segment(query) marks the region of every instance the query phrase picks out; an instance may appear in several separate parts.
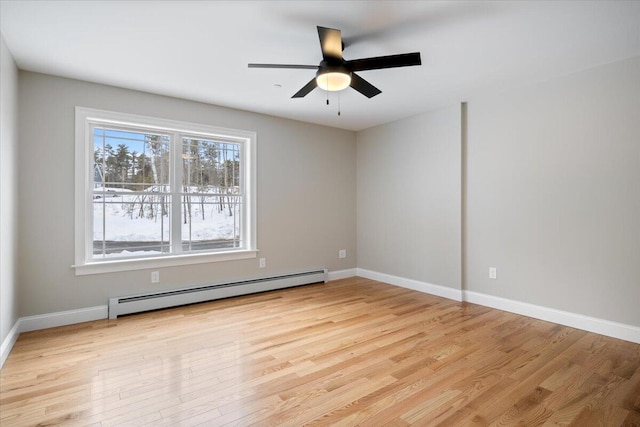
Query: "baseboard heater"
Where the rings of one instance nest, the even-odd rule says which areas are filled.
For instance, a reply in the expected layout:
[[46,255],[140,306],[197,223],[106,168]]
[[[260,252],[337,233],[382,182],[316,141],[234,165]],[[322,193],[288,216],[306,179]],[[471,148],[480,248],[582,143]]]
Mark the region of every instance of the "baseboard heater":
[[108,309],[110,319],[114,319],[121,315],[136,313],[190,304],[243,295],[304,285],[316,283],[323,283],[327,281],[327,269],[319,269],[310,271],[224,283],[139,295],[110,298]]

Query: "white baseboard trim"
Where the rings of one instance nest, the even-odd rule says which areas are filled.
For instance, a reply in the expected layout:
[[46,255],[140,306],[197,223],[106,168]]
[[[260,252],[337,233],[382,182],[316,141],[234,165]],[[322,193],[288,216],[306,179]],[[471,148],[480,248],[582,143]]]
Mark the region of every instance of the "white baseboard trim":
[[19,319],[20,327],[20,332],[26,332],[60,326],[68,325],[90,321],[104,319],[108,318],[108,306],[104,305],[74,310],[65,311],[33,316],[23,317]]
[[369,279],[383,282],[402,287],[438,296],[457,301],[462,301],[462,294],[461,290],[419,281],[400,277],[387,274],[359,268],[357,268],[357,275]]
[[473,303],[506,311],[575,328],[640,344],[640,327],[625,324],[592,317],[522,302],[489,295],[470,291],[464,291],[464,300]]
[[355,268],[351,268],[353,269],[348,269],[332,271],[328,272],[327,280],[330,281],[349,278],[351,277],[355,277],[357,274],[357,269]]
[[5,338],[0,346],[0,370],[5,362],[10,352],[13,347],[19,336],[19,319],[11,329],[8,334],[6,338]]
[[364,269],[356,268],[358,276],[391,284],[458,301],[464,301],[514,313],[550,322],[640,344],[640,327],[569,312],[489,295],[471,291],[463,291],[447,287],[386,274]]
[[3,366],[5,361],[21,333],[61,326],[108,318],[108,305],[99,306],[40,315],[24,317],[18,319],[3,342],[0,348],[0,368]]

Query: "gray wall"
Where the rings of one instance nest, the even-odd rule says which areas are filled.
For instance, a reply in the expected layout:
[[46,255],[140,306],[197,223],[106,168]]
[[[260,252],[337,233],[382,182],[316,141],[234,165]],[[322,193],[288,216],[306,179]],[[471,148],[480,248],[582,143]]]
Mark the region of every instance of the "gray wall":
[[[358,267],[392,275],[471,291],[632,325],[640,326],[640,99],[640,58],[633,58],[506,93],[482,96],[468,101],[466,155],[460,148],[462,119],[458,107],[431,112],[357,133],[357,187]],[[488,279],[488,267],[497,267],[498,280]],[[460,242],[463,231],[465,260],[461,267]],[[459,179],[463,171],[466,175],[464,187]],[[466,220],[461,228],[461,208]],[[461,188],[465,191],[461,207]]]
[[452,107],[401,120],[362,131],[357,133],[357,209],[358,267],[369,270],[434,284],[460,289],[461,279],[461,108],[457,105]]
[[[354,132],[335,129],[199,103],[51,76],[21,71],[19,80],[20,166],[19,171],[20,205],[19,249],[20,305],[19,315],[24,316],[104,305],[109,297],[302,270],[326,266],[330,271],[356,267],[355,177],[356,138]],[[248,130],[257,132],[258,172],[258,246],[261,257],[267,257],[267,269],[259,269],[257,259],[223,262],[160,269],[161,283],[151,285],[149,270],[76,277],[71,266],[74,260],[74,106],[80,106]],[[338,249],[347,249],[349,257],[338,259]]]
[[[468,106],[467,256],[465,266],[469,290],[633,325],[640,326],[640,58],[634,58],[507,93],[470,100]],[[498,280],[488,280],[489,266],[497,267]]]
[[18,225],[17,206],[18,172],[17,168],[18,150],[18,69],[0,33],[0,342],[2,344],[18,318],[17,303],[17,231]]

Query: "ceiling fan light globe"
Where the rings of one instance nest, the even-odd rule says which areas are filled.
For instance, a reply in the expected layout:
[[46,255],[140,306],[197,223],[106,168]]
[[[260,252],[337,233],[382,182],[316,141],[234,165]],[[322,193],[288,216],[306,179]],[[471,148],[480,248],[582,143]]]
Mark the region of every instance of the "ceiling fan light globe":
[[319,87],[324,90],[329,91],[339,91],[344,89],[350,86],[351,82],[351,75],[347,73],[339,72],[328,72],[318,75],[316,78],[316,82]]

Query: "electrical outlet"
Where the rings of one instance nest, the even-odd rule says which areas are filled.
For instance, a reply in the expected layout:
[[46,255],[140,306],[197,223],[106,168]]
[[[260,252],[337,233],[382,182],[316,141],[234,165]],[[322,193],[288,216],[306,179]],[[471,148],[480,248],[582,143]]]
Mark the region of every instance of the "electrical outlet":
[[260,258],[259,261],[259,267],[261,268],[265,268],[266,266],[266,258]]
[[489,270],[489,278],[492,279],[497,279],[497,269],[494,267],[490,267]]
[[151,283],[158,283],[160,282],[160,278],[159,271],[152,271],[151,274]]
[[347,253],[346,249],[343,249],[339,250],[339,258],[341,259],[346,258],[347,254]]

